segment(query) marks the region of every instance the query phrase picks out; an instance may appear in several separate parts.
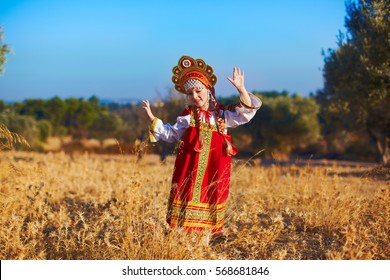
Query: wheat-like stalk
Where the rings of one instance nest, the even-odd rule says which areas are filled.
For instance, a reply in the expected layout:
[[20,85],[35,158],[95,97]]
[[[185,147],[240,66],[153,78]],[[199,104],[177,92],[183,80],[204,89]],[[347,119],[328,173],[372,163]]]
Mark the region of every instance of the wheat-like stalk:
[[0,150],[7,149],[11,149],[14,145],[18,143],[24,145],[28,147],[30,147],[30,146],[27,140],[21,135],[17,133],[13,132],[10,131],[5,124],[1,123],[0,124]]

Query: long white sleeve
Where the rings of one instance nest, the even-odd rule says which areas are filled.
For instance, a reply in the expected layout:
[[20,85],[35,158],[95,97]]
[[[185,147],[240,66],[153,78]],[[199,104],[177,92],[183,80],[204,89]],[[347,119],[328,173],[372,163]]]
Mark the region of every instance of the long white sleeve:
[[238,105],[235,109],[235,111],[225,111],[224,116],[225,114],[226,127],[229,128],[229,127],[234,128],[240,125],[242,125],[248,123],[255,115],[257,110],[261,107],[262,103],[260,99],[254,95],[250,93],[249,94],[250,98],[253,105],[253,108],[238,107]]
[[185,116],[181,116],[177,117],[177,121],[174,125],[168,124],[164,124],[160,119],[156,118],[153,121],[149,129],[150,134],[149,134],[151,142],[156,142],[162,140],[170,143],[178,141],[183,135],[190,124],[190,114]]
[[[149,128],[149,138],[151,142],[156,142],[162,140],[170,143],[178,141],[184,134],[187,129],[190,125],[191,118],[191,114],[186,115],[177,117],[177,121],[174,125],[168,124],[164,124],[159,118],[155,118]],[[254,116],[262,104],[261,100],[255,96],[253,94],[249,93],[253,107],[254,108],[249,108],[236,106],[234,111],[225,110],[224,115],[226,124],[226,128],[233,128],[246,123],[250,121]],[[216,112],[212,112],[210,120],[210,124],[215,125],[217,122],[216,116]],[[225,134],[227,131],[225,128]]]

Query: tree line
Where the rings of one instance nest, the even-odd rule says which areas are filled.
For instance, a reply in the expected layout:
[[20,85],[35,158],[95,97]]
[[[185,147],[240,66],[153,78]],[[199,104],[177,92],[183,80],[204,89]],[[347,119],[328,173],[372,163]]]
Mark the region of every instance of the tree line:
[[[41,99],[27,99],[22,102],[15,102],[9,105],[0,100],[0,122],[5,124],[10,130],[21,134],[28,140],[34,150],[42,150],[42,145],[48,137],[53,136],[62,137],[70,134],[75,141],[92,138],[102,141],[106,138],[115,138],[124,146],[133,144],[137,141],[147,141],[148,133],[148,124],[140,104],[132,104],[122,105],[115,103],[104,105],[100,103],[97,97],[93,96],[89,99],[77,98],[62,99],[57,96],[47,100]],[[321,133],[324,129],[321,125],[318,115],[320,111],[320,107],[314,96],[305,97],[284,92],[254,92],[263,102],[262,107],[250,123],[231,130],[235,145],[240,149],[242,156],[250,156],[261,150],[264,150],[264,158],[271,158],[286,159],[292,155],[340,158],[351,159],[371,159],[363,155],[360,148],[353,151],[351,145],[341,145],[338,151],[330,153]],[[176,118],[184,109],[184,97],[177,93],[172,92],[166,98],[155,100],[152,104],[154,113],[165,122],[174,123]],[[238,96],[233,96],[218,99],[219,103],[228,104],[238,103]],[[156,146],[154,151],[168,149],[168,153],[174,153],[174,145],[167,148],[162,142]],[[366,142],[358,138],[353,138],[352,133],[350,137],[353,145],[364,146]],[[344,153],[349,148],[349,155]],[[337,140],[333,139],[329,143]]]

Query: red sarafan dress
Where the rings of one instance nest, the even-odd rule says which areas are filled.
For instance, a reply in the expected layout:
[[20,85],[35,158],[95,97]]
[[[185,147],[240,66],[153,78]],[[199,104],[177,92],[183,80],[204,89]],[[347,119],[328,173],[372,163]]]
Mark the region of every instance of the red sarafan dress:
[[171,228],[180,227],[188,231],[200,231],[208,228],[214,233],[220,232],[223,227],[226,206],[230,185],[231,156],[226,150],[226,141],[230,142],[230,136],[225,128],[224,133],[219,133],[216,125],[217,121],[216,113],[222,116],[226,127],[234,127],[248,122],[255,114],[257,109],[261,106],[261,102],[258,98],[251,94],[252,101],[256,108],[252,109],[237,107],[227,111],[222,105],[215,111],[197,111],[200,116],[200,123],[196,118],[194,109],[190,108],[184,111],[182,115],[178,116],[176,125],[163,124],[161,120],[155,118],[150,129],[152,142],[163,140],[169,142],[180,141],[172,181],[172,186],[168,202],[167,221]]

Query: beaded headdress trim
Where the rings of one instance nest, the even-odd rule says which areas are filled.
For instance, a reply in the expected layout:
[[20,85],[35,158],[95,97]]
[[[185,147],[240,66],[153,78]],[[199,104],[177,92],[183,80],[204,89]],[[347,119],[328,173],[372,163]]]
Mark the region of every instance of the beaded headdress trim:
[[214,86],[217,82],[217,78],[214,74],[213,68],[205,63],[202,59],[195,59],[189,56],[182,56],[179,61],[177,66],[173,67],[172,71],[173,73],[172,80],[175,86],[175,89],[180,92],[186,94],[184,84],[190,79],[195,79],[199,80],[208,88],[214,93]]

